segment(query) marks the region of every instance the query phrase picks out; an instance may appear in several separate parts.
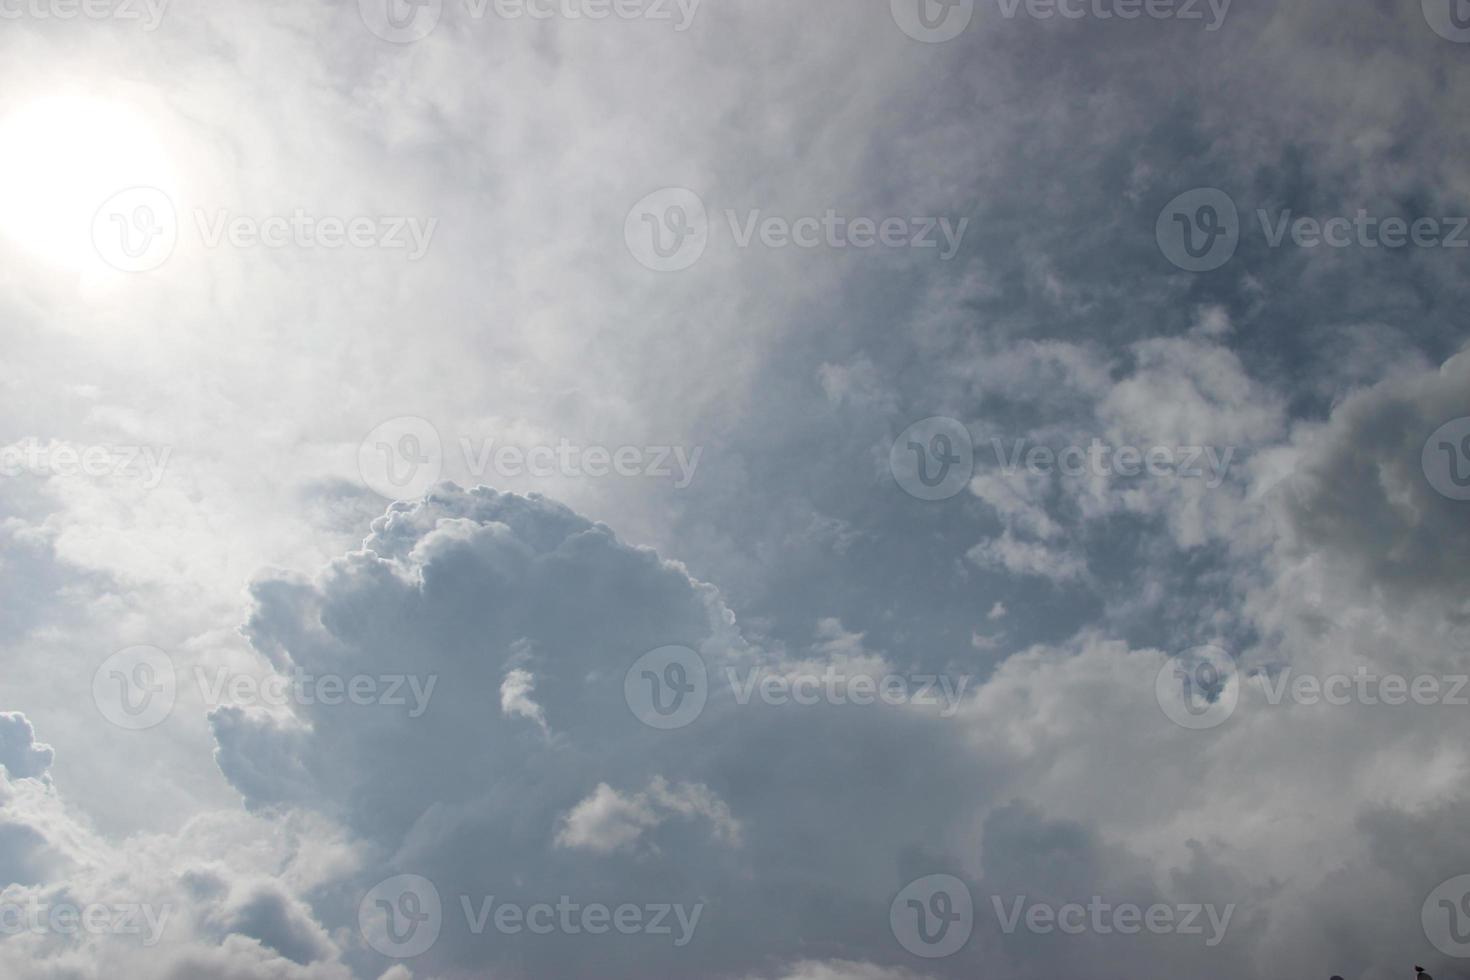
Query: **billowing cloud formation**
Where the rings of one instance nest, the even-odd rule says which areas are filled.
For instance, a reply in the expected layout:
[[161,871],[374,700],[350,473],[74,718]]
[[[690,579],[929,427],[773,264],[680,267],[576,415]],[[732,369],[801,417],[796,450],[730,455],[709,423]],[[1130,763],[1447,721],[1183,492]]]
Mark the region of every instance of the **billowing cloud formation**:
[[[475,17],[458,1],[420,44],[382,44],[347,3],[172,4],[155,34],[10,3],[0,45],[5,106],[75,90],[109,119],[142,117],[178,173],[121,172],[98,127],[53,128],[82,151],[30,162],[33,175],[167,186],[184,232],[175,256],[153,275],[117,276],[83,240],[76,268],[51,269],[0,214],[1,638],[6,719],[0,722],[0,914],[39,900],[168,906],[157,946],[131,935],[0,934],[0,974],[31,980],[333,980],[660,976],[872,980],[918,977],[1397,977],[1418,960],[1442,980],[1465,972],[1431,945],[1418,918],[1431,888],[1466,868],[1465,723],[1459,706],[1268,702],[1271,686],[1301,678],[1462,674],[1470,648],[1465,505],[1425,483],[1421,453],[1436,427],[1468,414],[1463,250],[1271,246],[1260,218],[1466,214],[1465,48],[1434,32],[1420,3],[1236,2],[1218,31],[1182,20],[1031,16],[1029,5],[978,3],[967,31],[942,45],[913,41],[884,0],[704,4],[687,32],[651,21]],[[295,705],[203,707],[189,684],[171,718],[148,733],[121,733],[94,710],[87,683],[105,655],[135,642],[167,648],[182,669],[251,666],[361,683]],[[429,253],[206,245],[197,220],[294,214],[438,220]],[[741,246],[726,215],[745,221],[829,214],[969,219],[960,252]],[[694,482],[485,473],[486,443],[703,446]],[[359,549],[383,502],[359,480],[359,443],[388,415],[437,425],[446,477],[522,493],[443,489],[392,509]],[[1203,480],[1005,472],[989,457],[994,440],[1038,446],[1210,447]],[[655,188],[678,184],[700,194],[715,230],[704,257],[684,274],[652,275],[624,245],[627,209]],[[1161,254],[1152,232],[1164,202],[1204,184],[1232,195],[1243,223],[1237,254],[1214,274],[1184,274]],[[936,413],[962,421],[980,452],[969,488],[933,505],[898,490],[887,463],[896,433]],[[641,653],[675,643],[701,653],[711,684],[700,717],[668,732],[645,725],[625,703],[624,674]],[[1171,654],[1208,641],[1236,658],[1240,704],[1216,729],[1184,730],[1161,712],[1154,687]],[[898,889],[934,873],[954,876],[973,894],[974,933],[951,957],[919,958],[890,929]],[[431,879],[447,913],[434,946],[396,966],[359,927],[384,909],[370,889],[397,874]],[[1088,906],[1210,909],[1198,935],[1028,927],[1029,911]],[[566,933],[561,897],[615,909],[678,906],[673,933]],[[911,693],[974,673],[952,710],[827,686],[828,669]],[[554,933],[497,932],[495,912],[549,903]],[[91,449],[143,452],[141,472],[82,473],[74,462]],[[88,195],[26,179],[0,190],[91,211]],[[910,896],[897,909],[948,923],[951,909]],[[0,152],[4,170],[35,142]],[[386,902],[408,923],[423,907]]]
[[33,726],[22,713],[0,713],[0,763],[13,779],[30,778],[44,778],[52,762],[54,753],[50,746],[36,742]]
[[[258,579],[246,636],[277,672],[373,682],[378,698],[301,701],[284,711],[222,706],[211,715],[220,766],[254,813],[196,821],[178,835],[107,845],[64,810],[25,718],[8,717],[5,760],[33,774],[4,781],[6,896],[76,894],[106,879],[110,895],[148,898],[175,913],[158,945],[121,952],[118,962],[169,977],[202,970],[307,978],[487,975],[901,978],[966,976],[999,963],[1022,980],[1171,972],[1222,980],[1329,969],[1390,971],[1405,952],[1455,975],[1423,940],[1419,907],[1464,854],[1464,719],[1448,704],[1404,713],[1373,704],[1270,703],[1269,686],[1284,672],[1449,672],[1465,615],[1454,562],[1415,567],[1415,600],[1406,604],[1376,568],[1343,557],[1380,551],[1353,538],[1361,521],[1331,519],[1330,471],[1371,431],[1413,461],[1444,413],[1469,412],[1463,355],[1439,371],[1399,374],[1345,402],[1325,425],[1299,426],[1250,460],[1197,533],[1156,513],[1178,548],[1220,547],[1237,601],[1219,631],[1256,638],[1237,647],[1240,703],[1220,726],[1191,732],[1167,717],[1155,686],[1172,650],[1134,647],[1094,630],[1007,656],[948,711],[919,699],[855,703],[858,686],[830,687],[834,675],[921,681],[933,662],[879,651],[836,619],[820,618],[807,649],[772,648],[746,638],[716,588],[549,499],[441,485],[420,501],[392,505],[363,544],[310,578],[284,574]],[[902,889],[931,875],[952,875],[972,897],[969,940],[946,958],[916,958],[892,920]],[[644,723],[624,681],[646,652],[681,646],[708,694],[702,711],[667,731]],[[360,922],[363,908],[409,911],[373,890],[406,874],[429,883],[439,903],[437,940],[402,964]],[[1415,546],[1420,511],[1437,507],[1406,463],[1384,462],[1382,530],[1401,549]],[[19,934],[0,943],[0,953],[53,964],[72,954]],[[629,910],[629,931],[591,929],[601,908]],[[1249,398],[1216,408],[1218,427],[1261,404]],[[1175,931],[1128,930],[1130,913],[1176,924]],[[1086,512],[1057,511],[1055,520],[1092,521]]]

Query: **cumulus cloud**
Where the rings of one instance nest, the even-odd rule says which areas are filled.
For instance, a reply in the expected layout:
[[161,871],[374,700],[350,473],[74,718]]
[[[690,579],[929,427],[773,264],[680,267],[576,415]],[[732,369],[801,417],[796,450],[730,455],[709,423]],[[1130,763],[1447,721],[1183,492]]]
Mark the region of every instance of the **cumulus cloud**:
[[709,822],[712,839],[728,844],[737,844],[742,830],[726,805],[705,786],[698,784],[669,785],[662,777],[655,777],[647,791],[629,796],[620,794],[604,783],[566,815],[556,837],[559,846],[605,853],[633,847],[647,831],[675,816],[687,819],[699,818]]
[[36,740],[34,730],[28,719],[22,713],[0,713],[0,763],[9,773],[12,779],[44,779],[51,765],[54,753],[51,747]]

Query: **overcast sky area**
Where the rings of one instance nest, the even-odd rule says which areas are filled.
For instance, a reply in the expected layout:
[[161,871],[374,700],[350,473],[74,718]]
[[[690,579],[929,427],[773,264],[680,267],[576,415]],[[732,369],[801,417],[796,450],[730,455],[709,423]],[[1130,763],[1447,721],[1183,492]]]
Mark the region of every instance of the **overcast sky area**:
[[1470,979],[1470,0],[0,0],[0,977],[18,980],[1159,980]]

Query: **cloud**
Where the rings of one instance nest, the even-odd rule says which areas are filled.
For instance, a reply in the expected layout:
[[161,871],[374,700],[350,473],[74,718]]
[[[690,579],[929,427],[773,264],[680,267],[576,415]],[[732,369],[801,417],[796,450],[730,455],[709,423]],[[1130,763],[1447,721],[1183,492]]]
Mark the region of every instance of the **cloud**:
[[45,779],[54,757],[52,747],[36,741],[33,727],[24,714],[13,713],[0,713],[0,765],[6,769],[12,779]]
[[739,844],[742,829],[724,803],[705,786],[698,784],[669,785],[662,777],[655,777],[646,792],[624,797],[606,784],[599,784],[594,793],[576,805],[564,818],[555,840],[557,846],[585,849],[599,854],[632,848],[646,833],[671,817],[701,818],[709,822],[712,839],[727,844]]

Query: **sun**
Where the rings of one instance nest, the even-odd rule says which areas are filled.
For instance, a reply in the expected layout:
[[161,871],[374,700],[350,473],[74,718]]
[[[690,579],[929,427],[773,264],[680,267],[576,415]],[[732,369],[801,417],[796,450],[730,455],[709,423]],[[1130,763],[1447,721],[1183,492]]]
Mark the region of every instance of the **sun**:
[[35,100],[0,119],[0,235],[24,252],[46,263],[81,269],[99,260],[93,241],[93,219],[99,207],[117,192],[139,186],[167,188],[174,182],[169,157],[147,118],[129,105],[99,97],[60,95]]

